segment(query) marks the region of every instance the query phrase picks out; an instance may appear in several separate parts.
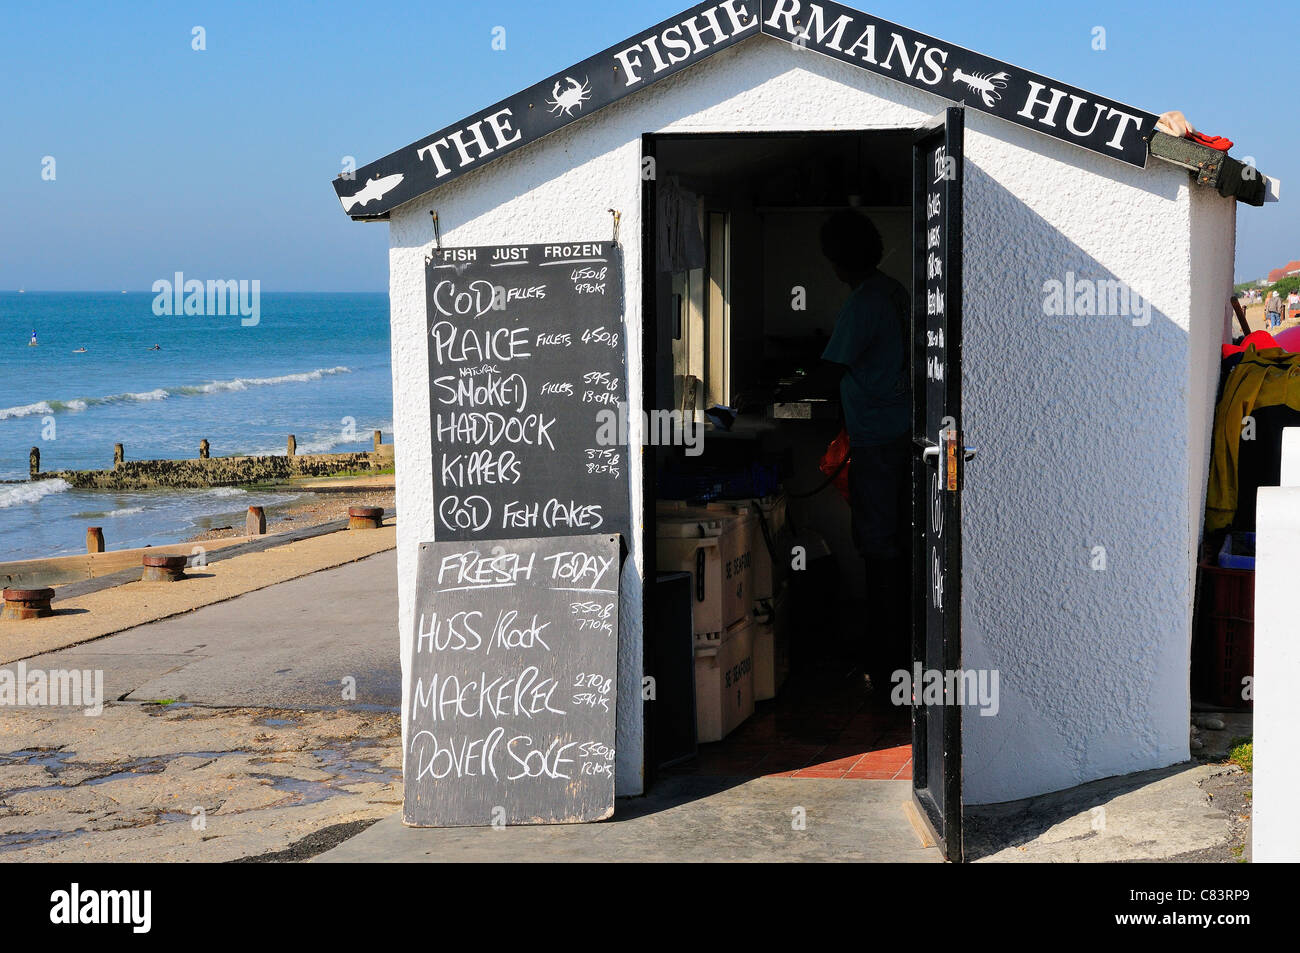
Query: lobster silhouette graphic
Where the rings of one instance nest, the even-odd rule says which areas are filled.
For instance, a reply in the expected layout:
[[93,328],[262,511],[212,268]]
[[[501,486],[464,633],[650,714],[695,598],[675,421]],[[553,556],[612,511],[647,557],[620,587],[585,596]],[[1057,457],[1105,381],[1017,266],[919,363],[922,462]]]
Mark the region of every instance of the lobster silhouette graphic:
[[958,83],[962,83],[980,95],[985,105],[990,108],[994,107],[995,103],[1001,99],[1001,92],[1008,84],[1009,76],[1004,70],[993,74],[966,73],[958,69],[953,72],[952,81]]

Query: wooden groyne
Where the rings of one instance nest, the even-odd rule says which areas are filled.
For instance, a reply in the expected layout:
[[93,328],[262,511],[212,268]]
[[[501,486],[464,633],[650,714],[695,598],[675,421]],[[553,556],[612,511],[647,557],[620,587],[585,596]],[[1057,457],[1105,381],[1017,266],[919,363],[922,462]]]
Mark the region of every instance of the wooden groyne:
[[394,444],[383,444],[380,431],[374,431],[372,451],[316,454],[297,454],[295,436],[288,436],[286,453],[282,455],[211,457],[207,440],[200,441],[198,458],[172,460],[126,460],[123,444],[115,444],[113,469],[42,471],[39,448],[32,448],[29,460],[30,480],[62,479],[76,489],[138,490],[162,488],[195,489],[215,487],[287,483],[301,478],[325,477],[341,473],[379,471],[394,467]]

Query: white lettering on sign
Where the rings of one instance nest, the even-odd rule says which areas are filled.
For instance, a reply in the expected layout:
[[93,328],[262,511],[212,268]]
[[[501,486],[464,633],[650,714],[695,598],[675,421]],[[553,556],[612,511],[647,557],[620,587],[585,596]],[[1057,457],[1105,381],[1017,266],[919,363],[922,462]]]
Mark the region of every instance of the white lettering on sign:
[[449,321],[439,321],[432,326],[430,333],[434,342],[437,360],[439,364],[489,360],[509,361],[530,356],[528,328],[524,327],[511,328],[501,327],[480,332],[472,328],[459,329]]
[[448,160],[454,163],[457,170],[488,156],[505,146],[521,140],[522,133],[512,128],[512,111],[506,108],[466,127],[418,148],[415,153],[419,159],[433,162],[436,170],[435,177],[440,179],[452,172],[452,167],[447,164]]
[[763,33],[793,42],[799,49],[813,49],[916,87],[931,89],[949,99],[989,111],[999,117],[1139,166],[1145,163],[1146,143],[1141,139],[1145,126],[1155,118],[1069,88],[1059,88],[1047,79],[835,3],[771,0],[764,9]]
[[623,75],[625,87],[632,87],[733,37],[759,26],[759,18],[751,14],[746,0],[726,0],[684,21],[665,28],[660,33],[644,36],[635,43],[615,53],[614,57]]
[[628,497],[625,437],[600,448],[599,412],[627,401],[620,250],[599,240],[479,247],[469,262],[442,264],[433,255],[427,262],[428,349],[433,473],[437,533],[446,539],[544,532],[571,535],[627,526]]
[[503,538],[477,543],[451,541],[421,543],[417,573],[414,645],[407,658],[410,690],[404,697],[404,721],[408,728],[403,820],[418,826],[534,824],[604,819],[613,810],[617,684],[619,580],[621,549],[617,535],[604,534],[541,538]]
[[[1072,104],[1066,121],[1067,129],[1072,135],[1082,137],[1090,136],[1095,130],[1105,110],[1105,122],[1112,123],[1113,134],[1105,146],[1111,149],[1122,152],[1124,137],[1129,131],[1140,127],[1143,118],[1112,107],[1107,110],[1106,104],[1096,104],[1096,110],[1090,129],[1081,132],[1074,127],[1081,108],[1088,100],[1069,93]],[[1032,120],[1047,127],[1055,129],[1058,107],[1067,95],[1066,91],[1048,87],[1031,79],[1025,102],[1016,115]],[[1042,92],[1050,89],[1049,98],[1042,98]]]

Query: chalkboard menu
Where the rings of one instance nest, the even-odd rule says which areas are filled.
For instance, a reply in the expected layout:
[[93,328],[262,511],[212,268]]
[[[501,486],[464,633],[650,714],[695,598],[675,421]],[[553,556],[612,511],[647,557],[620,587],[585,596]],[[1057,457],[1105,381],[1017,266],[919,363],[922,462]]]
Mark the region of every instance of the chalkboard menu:
[[628,535],[630,514],[627,443],[625,333],[623,322],[621,251],[610,241],[448,248],[436,250],[426,265],[429,376],[436,538],[441,540],[618,533]]
[[614,800],[615,721],[620,539],[613,533],[547,538],[420,543],[406,734],[404,822],[412,826],[494,826],[592,821],[612,816]]

